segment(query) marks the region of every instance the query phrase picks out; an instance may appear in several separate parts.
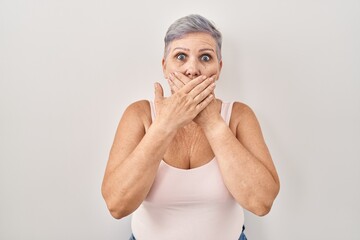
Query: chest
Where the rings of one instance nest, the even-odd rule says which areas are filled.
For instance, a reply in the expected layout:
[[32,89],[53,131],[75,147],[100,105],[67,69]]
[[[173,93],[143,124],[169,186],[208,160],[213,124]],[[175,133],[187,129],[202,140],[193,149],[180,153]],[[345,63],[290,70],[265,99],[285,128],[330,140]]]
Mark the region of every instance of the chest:
[[163,159],[167,164],[176,168],[185,169],[191,169],[199,167],[204,165],[211,161],[214,157],[214,154],[208,141],[204,133],[200,128],[193,127],[190,127],[179,130],[177,134],[173,139],[163,158]]

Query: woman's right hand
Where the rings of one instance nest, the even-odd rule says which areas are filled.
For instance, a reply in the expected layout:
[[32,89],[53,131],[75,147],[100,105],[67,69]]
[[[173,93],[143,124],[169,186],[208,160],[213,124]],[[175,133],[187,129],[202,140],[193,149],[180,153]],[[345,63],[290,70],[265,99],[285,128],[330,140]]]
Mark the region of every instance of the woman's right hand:
[[202,75],[186,83],[179,91],[175,92],[169,97],[164,97],[163,89],[160,83],[155,83],[155,94],[156,122],[161,124],[167,128],[167,130],[175,130],[184,126],[191,122],[213,99],[214,97],[212,93],[215,87],[214,80]]

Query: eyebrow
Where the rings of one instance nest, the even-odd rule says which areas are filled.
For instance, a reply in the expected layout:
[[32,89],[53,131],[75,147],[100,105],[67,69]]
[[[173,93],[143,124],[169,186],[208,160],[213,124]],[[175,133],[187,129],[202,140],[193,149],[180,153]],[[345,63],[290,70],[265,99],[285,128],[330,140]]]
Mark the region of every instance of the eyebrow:
[[177,47],[173,49],[173,51],[178,50],[190,51],[191,50],[187,48]]
[[199,52],[207,51],[211,51],[214,52],[214,50],[210,48],[203,48],[205,49],[200,49]]
[[[189,53],[190,49],[181,47],[177,47],[173,49],[173,51],[178,50],[188,51]],[[216,52],[211,48],[202,48],[204,49],[200,49],[199,52],[209,51]]]

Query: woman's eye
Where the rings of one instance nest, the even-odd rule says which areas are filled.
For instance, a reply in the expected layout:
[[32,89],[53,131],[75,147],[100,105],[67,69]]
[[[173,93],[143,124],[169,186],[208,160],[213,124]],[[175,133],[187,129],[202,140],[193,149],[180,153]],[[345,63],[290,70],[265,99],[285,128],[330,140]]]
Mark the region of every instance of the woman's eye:
[[184,54],[178,54],[176,58],[179,60],[184,60],[186,57],[186,55]]
[[202,57],[201,55],[201,60],[206,62],[209,61],[210,61],[211,57],[208,55],[203,55]]

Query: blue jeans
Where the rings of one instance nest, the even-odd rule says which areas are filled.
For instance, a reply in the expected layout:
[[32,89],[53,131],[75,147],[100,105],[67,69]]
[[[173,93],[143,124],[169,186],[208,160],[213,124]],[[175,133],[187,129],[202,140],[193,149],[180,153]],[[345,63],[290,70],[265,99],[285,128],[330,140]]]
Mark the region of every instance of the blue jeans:
[[[245,228],[245,226],[243,226],[241,235],[240,236],[238,240],[247,240],[247,239],[244,232]],[[129,240],[136,240],[134,236],[132,235]]]

